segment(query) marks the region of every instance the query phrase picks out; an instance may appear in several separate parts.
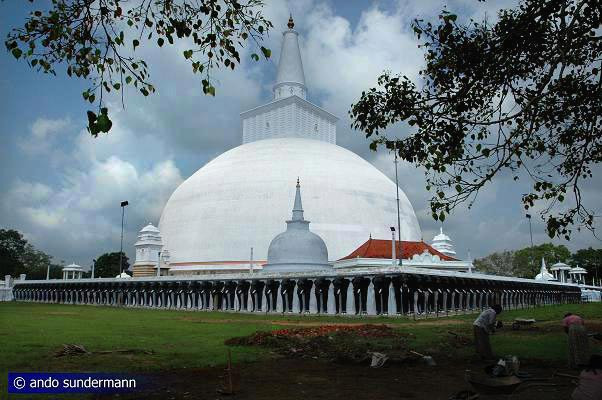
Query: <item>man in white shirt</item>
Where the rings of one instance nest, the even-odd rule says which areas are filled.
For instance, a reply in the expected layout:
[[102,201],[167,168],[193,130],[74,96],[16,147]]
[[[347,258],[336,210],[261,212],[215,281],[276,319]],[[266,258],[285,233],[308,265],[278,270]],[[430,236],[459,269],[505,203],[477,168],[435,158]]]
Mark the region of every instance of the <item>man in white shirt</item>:
[[502,312],[502,307],[497,304],[483,311],[473,323],[474,337],[477,352],[482,359],[487,360],[494,359],[494,356],[492,352],[489,335],[493,333],[495,329],[496,319],[497,315]]

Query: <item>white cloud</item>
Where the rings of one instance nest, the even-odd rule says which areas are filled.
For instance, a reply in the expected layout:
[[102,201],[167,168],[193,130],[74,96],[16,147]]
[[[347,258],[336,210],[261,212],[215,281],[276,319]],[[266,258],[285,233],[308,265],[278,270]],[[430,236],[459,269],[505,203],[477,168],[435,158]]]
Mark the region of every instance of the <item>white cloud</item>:
[[70,118],[51,119],[45,118],[37,118],[31,125],[29,135],[19,141],[18,142],[19,147],[25,152],[30,155],[36,155],[47,152],[50,149],[56,144],[56,136],[68,130],[71,125],[71,121]]
[[[72,151],[59,167],[53,169],[52,183],[20,179],[15,180],[3,197],[4,201],[0,204],[8,220],[18,221],[18,226],[37,246],[58,257],[67,259],[96,256],[105,251],[116,251],[120,235],[120,202],[128,199],[125,250],[129,252],[138,230],[149,221],[157,222],[163,206],[172,192],[184,180],[172,157],[166,153],[158,138],[145,134],[136,134],[121,124],[121,114],[117,113],[114,119],[114,127],[111,134],[94,139],[84,129],[73,136],[73,128],[61,143]],[[37,135],[48,135],[57,131],[59,124],[50,125],[37,124]],[[70,137],[72,143],[70,147],[65,145]]]
[[16,203],[25,202],[23,201],[32,202],[39,202],[47,200],[51,195],[53,191],[49,186],[42,183],[37,182],[33,183],[17,180],[14,185],[11,194],[13,195],[11,200]]

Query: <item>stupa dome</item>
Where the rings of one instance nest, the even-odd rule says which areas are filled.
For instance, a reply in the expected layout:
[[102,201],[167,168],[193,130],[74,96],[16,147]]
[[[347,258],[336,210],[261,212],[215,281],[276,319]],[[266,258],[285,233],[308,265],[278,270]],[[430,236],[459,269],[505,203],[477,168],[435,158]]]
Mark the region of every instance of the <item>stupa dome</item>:
[[[289,213],[293,198],[293,192],[286,189],[294,177],[300,177],[304,185],[305,200],[312,229],[326,244],[331,261],[345,256],[361,245],[370,234],[376,237],[389,237],[389,226],[397,225],[396,185],[374,166],[354,153],[336,145],[336,117],[307,100],[307,89],[298,42],[298,34],[291,19],[283,35],[278,74],[273,89],[273,100],[263,105],[241,113],[243,144],[226,152],[209,162],[181,184],[173,193],[164,208],[159,225],[163,244],[171,253],[170,265],[183,265],[187,268],[194,268],[220,261],[231,264],[249,261],[252,247],[254,261],[266,262],[269,244],[282,231],[282,218]],[[401,240],[418,241],[422,236],[413,208],[404,193],[400,191]]]
[[267,263],[264,267],[263,271],[267,272],[276,271],[291,271],[320,270],[332,267],[328,263],[328,251],[325,243],[319,236],[309,230],[309,221],[304,220],[299,180],[297,183],[292,219],[286,221],[287,227],[286,231],[279,234],[271,241],[268,251],[267,259]]
[[[397,222],[396,185],[374,166],[354,153],[339,146],[322,141],[300,138],[280,138],[256,141],[239,146],[215,158],[182,183],[174,192],[166,204],[159,225],[164,247],[170,250],[172,263],[184,262],[188,263],[212,261],[236,261],[249,260],[250,248],[254,248],[255,261],[266,260],[269,242],[282,230],[283,216],[289,214],[294,194],[288,188],[292,177],[300,177],[303,182],[308,220],[312,221],[312,230],[324,240],[328,248],[331,261],[345,256],[362,244],[371,232],[374,237],[389,237],[389,227]],[[404,193],[400,191],[401,240],[418,241],[422,235],[412,206]]]

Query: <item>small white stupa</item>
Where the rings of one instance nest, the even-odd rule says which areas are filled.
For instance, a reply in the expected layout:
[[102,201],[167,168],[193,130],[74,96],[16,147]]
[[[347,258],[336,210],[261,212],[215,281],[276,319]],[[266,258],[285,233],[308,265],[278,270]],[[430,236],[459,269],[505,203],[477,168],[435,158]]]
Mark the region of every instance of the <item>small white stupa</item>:
[[[168,251],[163,249],[162,238],[159,229],[149,222],[148,225],[141,229],[139,233],[137,242],[135,243],[136,253],[136,257],[135,262],[132,267],[133,277],[156,276],[158,267],[159,255],[161,252],[165,253]],[[165,259],[163,256],[163,262],[160,269],[166,268],[164,264]]]
[[324,240],[319,236],[309,230],[309,223],[311,222],[304,219],[299,180],[297,180],[295,200],[291,220],[286,221],[287,227],[286,231],[279,234],[272,240],[268,248],[267,263],[264,265],[263,272],[297,272],[323,270],[332,268],[332,265],[328,263],[328,251]]
[[431,246],[440,252],[448,256],[455,258],[456,254],[453,243],[451,239],[448,235],[444,234],[441,226],[440,230],[440,234],[436,235],[433,240]]
[[555,280],[555,277],[548,271],[545,262],[545,260],[542,256],[541,267],[540,272],[536,275],[534,279],[536,280],[543,281],[551,281]]

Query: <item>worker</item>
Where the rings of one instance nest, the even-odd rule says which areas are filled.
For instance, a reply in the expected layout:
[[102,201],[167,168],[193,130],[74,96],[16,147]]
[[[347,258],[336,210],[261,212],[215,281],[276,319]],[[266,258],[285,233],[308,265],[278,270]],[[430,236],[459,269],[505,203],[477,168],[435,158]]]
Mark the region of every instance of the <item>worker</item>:
[[592,355],[586,368],[580,373],[578,385],[573,392],[571,398],[573,400],[595,400],[602,399],[602,355]]
[[483,311],[473,323],[474,338],[477,352],[481,359],[486,360],[493,360],[494,356],[492,351],[489,337],[495,330],[497,315],[502,312],[502,307],[498,304],[496,304]]
[[568,364],[569,368],[574,369],[587,364],[590,356],[589,347],[589,341],[583,318],[575,314],[566,313],[562,321],[563,327],[568,336]]

